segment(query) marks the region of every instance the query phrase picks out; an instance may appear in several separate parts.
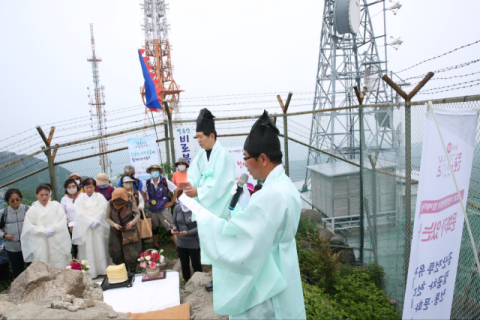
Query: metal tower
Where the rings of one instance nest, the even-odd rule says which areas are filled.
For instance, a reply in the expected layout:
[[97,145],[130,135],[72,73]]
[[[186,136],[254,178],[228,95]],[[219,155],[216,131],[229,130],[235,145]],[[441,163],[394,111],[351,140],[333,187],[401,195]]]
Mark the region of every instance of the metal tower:
[[[380,52],[376,42],[383,38],[382,45],[386,44],[385,0],[325,0],[321,34],[317,76],[313,110],[337,108],[357,105],[358,102],[353,88],[356,84],[361,92],[363,87],[368,88],[363,104],[373,104],[390,102],[391,98],[384,83],[380,79],[381,75],[387,73],[387,51]],[[360,153],[359,112],[351,109],[312,114],[310,144],[318,148],[323,149],[348,159],[359,159]],[[364,123],[365,145],[370,151],[395,152],[396,142],[392,118],[393,111],[389,109],[375,110],[371,108],[364,112]],[[382,5],[383,23],[382,34],[375,34],[370,13],[372,7],[380,9]],[[307,164],[310,165],[333,161],[335,158],[327,158],[319,153],[310,149]],[[304,189],[310,184],[309,170],[307,170]],[[355,10],[359,17],[355,18]]]
[[[171,47],[168,38],[168,33],[169,25],[166,16],[167,5],[165,0],[143,0],[142,8],[144,11],[144,25],[142,26],[145,31],[145,56],[150,57],[150,61],[154,68],[156,75],[154,80],[158,81],[156,87],[161,89],[158,94],[160,101],[168,101],[173,113],[178,113],[178,104],[181,90],[179,88],[173,77],[173,66],[171,60]],[[145,103],[145,94],[143,86],[140,92]]]
[[[86,59],[89,63],[91,61],[94,86],[94,90],[93,95],[89,93],[91,110],[90,111],[92,118],[96,117],[96,134],[99,136],[104,136],[106,132],[105,123],[106,122],[105,115],[105,111],[103,107],[105,105],[104,96],[104,86],[100,86],[99,71],[98,64],[103,60],[96,56],[94,35],[93,30],[93,24],[90,24],[91,38],[92,56]],[[99,160],[99,165],[103,173],[109,175],[110,165],[108,160],[106,139],[102,138],[98,140]],[[95,113],[92,112],[92,107],[95,107]],[[92,119],[92,130],[95,126]]]

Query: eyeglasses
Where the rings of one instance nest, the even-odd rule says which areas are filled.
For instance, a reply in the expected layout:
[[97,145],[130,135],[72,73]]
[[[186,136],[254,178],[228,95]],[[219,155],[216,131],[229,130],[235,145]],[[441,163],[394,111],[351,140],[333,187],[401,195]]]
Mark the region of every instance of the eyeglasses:
[[252,156],[248,157],[245,157],[243,158],[245,162],[252,158],[255,158]]
[[19,198],[15,198],[17,199],[12,199],[8,202],[12,203],[16,202],[20,202],[22,200]]

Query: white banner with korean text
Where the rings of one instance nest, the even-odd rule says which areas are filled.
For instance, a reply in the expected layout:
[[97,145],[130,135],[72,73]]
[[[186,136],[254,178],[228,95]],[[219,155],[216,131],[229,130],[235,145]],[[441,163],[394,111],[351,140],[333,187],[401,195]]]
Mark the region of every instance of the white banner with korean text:
[[130,164],[135,167],[135,176],[137,179],[144,180],[150,179],[150,175],[146,171],[149,166],[153,164],[160,164],[159,161],[158,150],[154,136],[148,136],[146,137],[131,138],[127,139],[127,143],[130,161]]
[[178,158],[183,157],[187,159],[189,165],[194,158],[195,154],[194,143],[196,142],[194,138],[195,134],[194,130],[186,126],[173,130],[174,136],[175,156],[177,157],[174,162],[175,163],[177,162]]
[[[425,123],[419,182],[411,249],[403,312],[403,319],[450,319],[464,220],[464,216],[456,188],[432,112],[428,112]],[[441,131],[464,204],[466,207],[473,159],[475,137],[478,117],[476,110],[466,110],[435,108],[438,123]]]
[[231,154],[234,161],[235,167],[235,173],[236,179],[239,179],[241,175],[245,173],[248,174],[249,178],[248,182],[253,184],[254,187],[257,183],[256,180],[252,177],[245,166],[244,156],[243,151],[243,147],[226,147],[226,148],[230,153]]

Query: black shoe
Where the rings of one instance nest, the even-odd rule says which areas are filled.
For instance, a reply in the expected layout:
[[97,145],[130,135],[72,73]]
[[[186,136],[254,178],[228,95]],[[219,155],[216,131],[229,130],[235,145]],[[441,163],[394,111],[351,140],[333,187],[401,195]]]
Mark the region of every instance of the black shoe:
[[213,281],[211,281],[211,282],[206,285],[205,284],[205,289],[208,291],[213,291]]

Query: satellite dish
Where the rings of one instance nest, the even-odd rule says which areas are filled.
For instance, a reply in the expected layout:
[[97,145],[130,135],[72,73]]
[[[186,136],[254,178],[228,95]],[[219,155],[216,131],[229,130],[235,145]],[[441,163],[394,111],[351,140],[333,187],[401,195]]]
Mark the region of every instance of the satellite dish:
[[366,68],[364,75],[364,86],[367,87],[367,91],[370,92],[376,92],[378,89],[380,82],[380,73],[377,67],[371,65]]
[[334,13],[334,22],[336,31],[340,34],[350,33],[355,34],[358,32],[360,24],[360,5],[359,0],[338,0],[335,2]]

